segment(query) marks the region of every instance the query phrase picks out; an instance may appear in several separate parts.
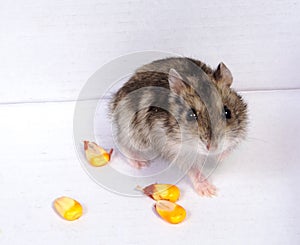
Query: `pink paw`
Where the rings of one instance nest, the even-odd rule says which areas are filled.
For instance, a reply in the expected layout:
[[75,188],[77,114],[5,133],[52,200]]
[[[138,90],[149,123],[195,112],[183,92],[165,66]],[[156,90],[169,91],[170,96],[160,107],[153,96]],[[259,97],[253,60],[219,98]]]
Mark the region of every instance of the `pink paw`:
[[216,196],[217,192],[217,190],[215,186],[210,183],[204,175],[202,175],[201,171],[195,168],[192,168],[189,172],[189,176],[196,192],[201,196],[212,197],[212,196]]
[[130,165],[135,168],[138,169],[146,167],[150,166],[149,165],[149,161],[145,161],[132,159],[128,159]]
[[215,186],[211,184],[208,180],[204,179],[205,180],[199,180],[195,182],[194,183],[194,188],[199,195],[201,196],[212,197],[217,195],[217,190]]

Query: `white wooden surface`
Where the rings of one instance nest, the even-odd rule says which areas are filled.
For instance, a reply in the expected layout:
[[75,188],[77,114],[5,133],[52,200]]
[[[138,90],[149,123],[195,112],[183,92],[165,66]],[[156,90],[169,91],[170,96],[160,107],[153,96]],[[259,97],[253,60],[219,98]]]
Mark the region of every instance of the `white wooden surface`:
[[[39,1],[1,0],[0,5],[0,233],[0,244],[198,244],[300,244],[299,221],[300,217],[299,182],[300,169],[299,164],[299,107],[300,85],[298,72],[300,48],[300,2],[291,0],[218,1],[148,1],[128,0],[124,1],[90,0],[43,0]],[[216,170],[212,179],[220,190],[217,198],[211,199],[201,198],[196,195],[185,179],[178,184],[183,193],[180,203],[188,210],[187,220],[176,227],[165,223],[154,214],[152,200],[146,198],[133,198],[116,195],[102,188],[92,181],[82,169],[73,145],[73,114],[75,101],[82,87],[90,76],[104,64],[121,55],[144,50],[159,50],[199,58],[213,66],[223,60],[233,72],[236,88],[245,91],[243,95],[249,103],[251,122],[248,140]],[[74,222],[67,222],[59,218],[52,210],[52,201],[60,195],[68,195],[77,199],[84,205],[85,213],[82,218]]]
[[[178,184],[183,193],[180,202],[188,211],[188,216],[185,222],[176,226],[167,224],[155,215],[152,209],[153,201],[148,198],[134,198],[117,195],[102,188],[90,179],[83,170],[74,151],[72,139],[73,102],[0,105],[1,164],[0,179],[0,244],[159,244],[299,244],[300,239],[299,224],[300,205],[299,180],[300,171],[299,162],[299,114],[300,106],[299,102],[300,90],[296,91],[258,92],[242,93],[249,104],[251,119],[251,124],[248,140],[221,165],[213,175],[213,182],[219,187],[219,196],[212,199],[198,197],[185,179]],[[82,218],[74,222],[67,222],[58,217],[51,207],[53,199],[62,195],[68,195],[77,199],[84,205],[85,213]]]
[[298,73],[300,49],[299,45],[300,37],[300,2],[295,0],[263,0],[246,1],[228,0],[196,1],[192,0],[180,1],[164,1],[117,0],[113,1],[103,0],[42,0],[38,1],[32,0],[0,0],[0,102],[31,101],[74,100],[87,79],[104,64],[121,55],[137,51],[150,50],[160,50],[198,58],[215,67],[219,62],[224,61],[232,71],[237,82],[235,86],[240,90],[291,88],[299,88],[300,84]]

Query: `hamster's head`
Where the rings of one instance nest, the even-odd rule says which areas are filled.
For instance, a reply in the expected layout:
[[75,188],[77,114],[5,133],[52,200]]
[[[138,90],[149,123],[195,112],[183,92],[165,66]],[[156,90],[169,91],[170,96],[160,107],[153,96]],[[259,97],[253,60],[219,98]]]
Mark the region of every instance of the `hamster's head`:
[[220,63],[218,67],[211,74],[207,74],[197,66],[197,71],[190,72],[186,74],[179,73],[174,69],[170,69],[168,77],[170,89],[170,111],[176,119],[179,124],[182,142],[184,144],[189,144],[196,145],[197,149],[200,154],[219,154],[229,149],[233,148],[245,137],[247,125],[247,106],[240,95],[237,94],[231,87],[232,81],[232,77],[231,73],[223,63]]

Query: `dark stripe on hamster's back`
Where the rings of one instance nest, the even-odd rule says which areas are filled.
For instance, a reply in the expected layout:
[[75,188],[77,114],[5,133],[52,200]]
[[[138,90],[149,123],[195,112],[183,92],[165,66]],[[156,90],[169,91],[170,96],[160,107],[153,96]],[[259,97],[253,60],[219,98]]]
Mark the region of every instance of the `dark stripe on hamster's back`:
[[136,90],[142,89],[148,87],[160,87],[169,90],[168,75],[163,73],[148,71],[149,72],[138,72],[133,75],[128,82],[125,83],[122,88],[115,94],[113,104],[113,110],[114,110],[119,102],[125,97],[131,93],[135,91],[137,91],[134,95],[135,97],[136,95],[135,101],[139,101],[139,97],[143,95],[143,91],[141,91],[141,93]]
[[[126,82],[122,88],[122,93],[123,91],[122,97],[127,94],[139,89],[152,86],[157,87],[162,87],[168,89],[169,89],[168,77],[167,74],[156,72],[151,72],[139,72],[133,75],[128,82]],[[118,97],[118,92],[117,95]]]
[[201,68],[207,75],[211,75],[213,74],[213,70],[209,66],[202,62],[201,61],[190,58],[187,58],[187,59],[195,64]]

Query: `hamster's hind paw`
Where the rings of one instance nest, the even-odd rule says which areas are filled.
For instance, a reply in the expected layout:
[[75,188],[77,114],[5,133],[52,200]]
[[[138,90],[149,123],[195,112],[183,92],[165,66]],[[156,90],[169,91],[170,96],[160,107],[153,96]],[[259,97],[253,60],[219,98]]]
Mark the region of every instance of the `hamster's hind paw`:
[[129,164],[133,167],[137,169],[141,169],[142,168],[147,167],[151,164],[150,163],[149,161],[145,161],[132,159],[128,159]]

